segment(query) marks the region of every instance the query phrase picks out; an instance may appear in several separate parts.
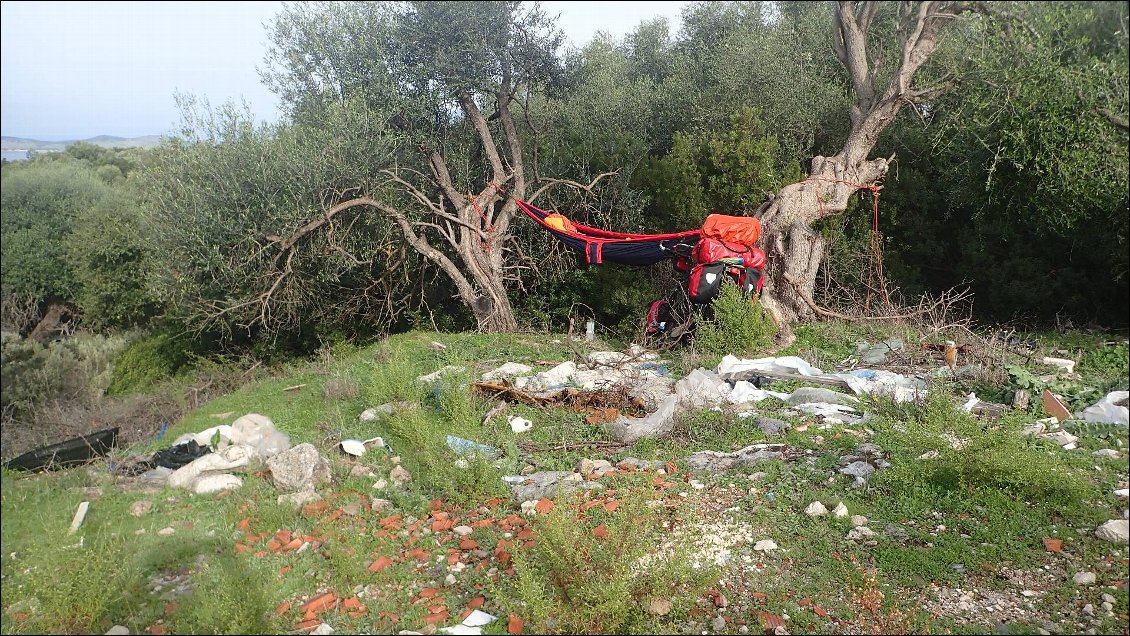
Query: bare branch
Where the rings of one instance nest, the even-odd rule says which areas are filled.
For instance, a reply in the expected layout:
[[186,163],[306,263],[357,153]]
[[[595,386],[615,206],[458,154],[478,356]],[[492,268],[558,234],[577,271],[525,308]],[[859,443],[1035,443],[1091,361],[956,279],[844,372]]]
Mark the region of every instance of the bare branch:
[[603,173],[597,176],[587,185],[571,180],[566,179],[544,178],[538,179],[547,184],[539,188],[529,197],[528,201],[532,203],[542,194],[552,187],[559,185],[564,185],[590,193],[600,180],[615,175],[619,172],[617,171]]

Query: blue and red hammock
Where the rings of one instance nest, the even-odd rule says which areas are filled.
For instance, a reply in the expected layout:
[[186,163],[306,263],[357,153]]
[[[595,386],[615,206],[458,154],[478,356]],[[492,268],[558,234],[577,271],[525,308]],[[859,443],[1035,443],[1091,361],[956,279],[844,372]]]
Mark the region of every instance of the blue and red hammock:
[[568,223],[567,228],[547,222],[547,218],[559,216],[521,200],[516,200],[518,207],[566,246],[584,256],[586,264],[600,264],[607,262],[641,266],[654,264],[668,258],[675,258],[681,253],[689,253],[702,236],[702,231],[698,229],[676,233],[660,234],[632,234],[609,231],[573,222]]

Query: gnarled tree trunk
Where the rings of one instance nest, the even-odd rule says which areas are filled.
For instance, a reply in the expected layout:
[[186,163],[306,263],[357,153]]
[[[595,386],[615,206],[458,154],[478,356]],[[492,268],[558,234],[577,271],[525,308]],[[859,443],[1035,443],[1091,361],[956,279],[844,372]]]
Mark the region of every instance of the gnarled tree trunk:
[[[850,196],[861,188],[874,186],[886,175],[890,159],[868,159],[879,136],[892,122],[902,106],[939,95],[945,84],[921,89],[911,88],[914,75],[936,49],[939,30],[965,8],[963,4],[947,2],[862,2],[840,1],[835,9],[833,48],[850,76],[855,98],[851,108],[852,128],[841,151],[832,157],[814,157],[808,179],[785,187],[768,203],[760,217],[763,225],[762,246],[768,258],[762,302],[779,321],[785,339],[792,339],[791,325],[815,317],[806,299],[811,299],[818,270],[823,260],[825,247],[821,235],[811,227],[816,220],[845,212]],[[884,89],[876,85],[882,59],[868,52],[868,34],[877,13],[889,6],[897,7],[897,31],[901,48],[899,61]]]

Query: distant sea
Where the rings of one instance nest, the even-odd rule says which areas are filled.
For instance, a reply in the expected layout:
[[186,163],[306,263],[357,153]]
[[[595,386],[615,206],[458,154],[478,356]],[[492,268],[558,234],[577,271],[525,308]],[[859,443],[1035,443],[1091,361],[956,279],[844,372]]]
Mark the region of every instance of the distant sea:
[[18,151],[4,151],[0,152],[2,159],[10,161],[23,161],[28,159],[28,151],[24,150],[20,150]]

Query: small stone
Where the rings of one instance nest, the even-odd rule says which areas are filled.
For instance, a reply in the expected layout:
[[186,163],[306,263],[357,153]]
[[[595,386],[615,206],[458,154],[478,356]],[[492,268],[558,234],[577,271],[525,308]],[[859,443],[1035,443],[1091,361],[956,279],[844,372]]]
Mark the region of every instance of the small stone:
[[1083,613],[1093,616],[1094,612],[1094,608],[1092,604],[1086,604],[1082,609]]
[[378,479],[373,485],[373,489],[383,490],[388,487],[388,482],[384,479]]
[[851,515],[851,523],[853,527],[865,526],[869,521],[867,517],[862,515]]
[[1108,612],[1112,611],[1113,609],[1113,603],[1104,601],[1101,605],[1102,609]]
[[130,505],[129,514],[136,517],[142,516],[150,512],[153,506],[152,501],[146,500],[139,500]]
[[777,544],[771,539],[759,540],[755,545],[753,549],[756,551],[766,552],[770,552],[778,548]]
[[839,518],[843,518],[848,516],[849,512],[845,504],[841,502],[834,508],[833,513],[834,517]]
[[105,633],[106,636],[110,636],[112,635],[117,636],[128,635],[131,633],[127,627],[120,625],[115,625]]
[[473,533],[473,529],[469,526],[464,525],[460,525],[453,528],[453,532],[457,535],[463,537],[467,536]]
[[1097,457],[1108,458],[1119,458],[1119,451],[1112,449],[1102,449],[1093,452],[1093,455]]
[[754,472],[748,476],[749,481],[757,482],[765,479],[769,475],[764,472]]
[[520,471],[520,475],[525,476],[532,474],[537,471],[535,466],[526,464]]
[[726,626],[726,622],[725,618],[721,616],[718,616],[713,619],[712,624],[714,631],[719,633],[724,631]]
[[170,527],[166,527],[156,532],[160,536],[170,536],[176,533],[174,528]]
[[389,478],[397,488],[401,488],[412,479],[408,471],[398,464],[392,470],[389,475]]
[[1091,572],[1078,572],[1073,577],[1073,581],[1078,585],[1090,585],[1096,583],[1096,575]]
[[320,500],[322,496],[312,490],[299,491],[299,492],[285,494],[277,496],[277,502],[279,505],[288,504],[296,508],[309,503]]
[[861,539],[870,539],[874,537],[874,533],[868,526],[861,526],[851,529],[847,535],[847,539],[851,541],[858,541]]
[[374,472],[370,467],[363,464],[356,464],[351,467],[350,472],[350,477],[370,477],[374,476]]
[[373,511],[378,511],[383,510],[389,508],[393,505],[391,501],[381,498],[372,497],[370,501],[371,507]]
[[329,625],[325,623],[320,623],[314,630],[310,632],[312,635],[316,635],[321,636],[328,635],[334,633],[334,629]]
[[813,518],[827,514],[828,511],[824,505],[819,501],[815,501],[808,506],[805,510],[805,514]]
[[1103,602],[1112,603],[1112,604],[1116,602],[1116,598],[1108,593],[1103,593],[1101,597]]
[[452,574],[448,574],[445,578],[444,582],[446,586],[451,586],[455,585],[457,581],[456,577]]
[[661,616],[665,616],[671,612],[672,604],[670,600],[658,598],[653,598],[649,605],[648,610],[652,615]]
[[139,536],[145,534],[146,530],[145,528],[141,528],[137,530],[135,530],[134,534]]

